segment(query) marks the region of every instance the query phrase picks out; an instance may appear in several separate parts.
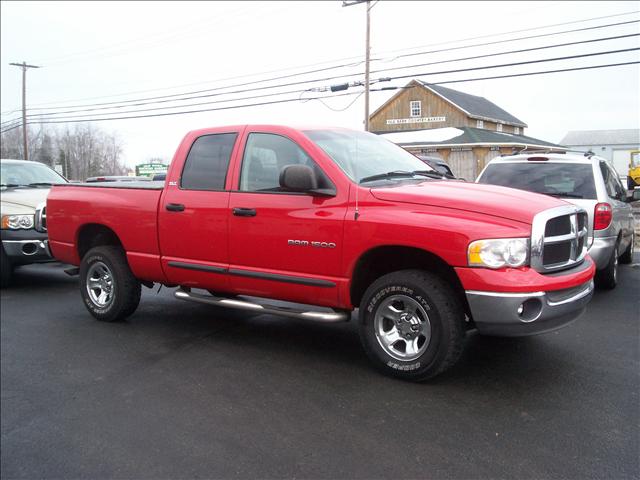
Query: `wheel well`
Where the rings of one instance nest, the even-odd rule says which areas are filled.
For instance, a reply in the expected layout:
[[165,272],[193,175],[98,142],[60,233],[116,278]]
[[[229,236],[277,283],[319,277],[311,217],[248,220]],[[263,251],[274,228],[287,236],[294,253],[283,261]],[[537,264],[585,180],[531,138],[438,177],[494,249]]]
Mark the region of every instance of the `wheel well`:
[[123,246],[120,240],[113,230],[103,225],[97,224],[89,224],[83,226],[79,232],[77,245],[79,258],[82,259],[89,250],[97,246],[110,245]]
[[463,288],[453,268],[438,256],[427,251],[418,248],[399,246],[386,246],[373,249],[363,254],[357,262],[353,273],[350,292],[352,306],[358,307],[368,286],[381,276],[395,271],[407,269],[418,269],[428,271],[439,276],[449,283],[458,296],[468,314],[469,310]]

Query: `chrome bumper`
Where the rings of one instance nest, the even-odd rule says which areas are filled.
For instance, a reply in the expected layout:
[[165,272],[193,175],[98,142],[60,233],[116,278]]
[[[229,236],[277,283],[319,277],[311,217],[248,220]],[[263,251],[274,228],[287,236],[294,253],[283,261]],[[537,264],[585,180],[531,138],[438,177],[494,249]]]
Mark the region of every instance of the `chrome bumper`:
[[514,293],[506,293],[482,291],[466,291],[466,295],[474,321],[479,332],[486,335],[505,336],[524,336],[533,335],[550,331],[563,327],[578,318],[584,311],[593,294],[594,285],[592,280],[579,286],[568,289],[548,292]]
[[34,263],[52,260],[52,257],[47,240],[2,240],[2,244],[7,255],[12,263],[19,264],[30,263]]
[[610,259],[615,247],[617,240],[617,236],[607,237],[595,238],[588,252],[595,264],[598,271],[606,267]]

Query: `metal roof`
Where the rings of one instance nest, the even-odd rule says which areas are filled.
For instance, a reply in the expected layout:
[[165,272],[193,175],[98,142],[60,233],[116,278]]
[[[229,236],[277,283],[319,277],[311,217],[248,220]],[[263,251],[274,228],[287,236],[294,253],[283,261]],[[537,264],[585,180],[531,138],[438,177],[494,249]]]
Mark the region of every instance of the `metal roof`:
[[561,141],[561,144],[569,146],[591,146],[614,145],[640,145],[640,129],[620,129],[616,130],[591,130],[569,131]]
[[473,95],[437,85],[430,84],[421,80],[417,80],[420,84],[461,109],[471,117],[486,120],[495,120],[509,124],[523,127],[527,127],[526,123],[507,112],[492,102],[483,97]]
[[[402,146],[480,146],[484,145],[497,146],[520,146],[550,148],[557,150],[567,150],[563,146],[524,135],[519,135],[503,132],[499,132],[470,127],[459,127],[455,129],[450,128],[442,129],[428,129],[400,132],[374,132]],[[446,130],[446,133],[452,132],[448,139],[443,139],[433,140],[434,134],[439,130]],[[424,139],[421,139],[421,132],[424,132]]]

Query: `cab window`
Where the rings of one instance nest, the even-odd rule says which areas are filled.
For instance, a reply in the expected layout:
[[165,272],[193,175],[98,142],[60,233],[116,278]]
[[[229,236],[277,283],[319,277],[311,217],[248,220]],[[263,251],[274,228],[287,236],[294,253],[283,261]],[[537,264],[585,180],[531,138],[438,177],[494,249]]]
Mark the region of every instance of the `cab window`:
[[280,174],[285,167],[291,165],[306,165],[314,169],[318,182],[318,189],[333,188],[331,182],[313,160],[293,141],[280,135],[261,133],[251,133],[248,137],[243,157],[240,180],[240,191],[282,193],[286,192],[280,185]]
[[181,178],[180,188],[190,190],[224,190],[226,176],[232,151],[237,136],[236,132],[221,134],[204,135],[195,140],[186,159]]

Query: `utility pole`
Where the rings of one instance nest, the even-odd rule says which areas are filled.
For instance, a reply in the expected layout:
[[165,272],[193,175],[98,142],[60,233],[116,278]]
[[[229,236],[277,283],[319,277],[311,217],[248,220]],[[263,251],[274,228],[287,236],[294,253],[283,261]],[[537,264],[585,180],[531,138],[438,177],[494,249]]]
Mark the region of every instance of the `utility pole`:
[[24,160],[28,160],[27,124],[26,121],[26,74],[27,68],[40,68],[39,66],[29,65],[24,61],[21,63],[10,63],[9,65],[21,67],[22,69],[22,113],[23,135],[23,154]]
[[370,78],[370,11],[372,7],[370,0],[354,0],[352,1],[343,1],[342,7],[346,7],[356,5],[362,3],[366,3],[366,20],[365,63],[365,80],[364,85],[365,89],[364,93],[365,99],[364,98],[365,108],[365,116],[364,125],[365,131],[369,131],[369,102],[370,84],[369,86]]

